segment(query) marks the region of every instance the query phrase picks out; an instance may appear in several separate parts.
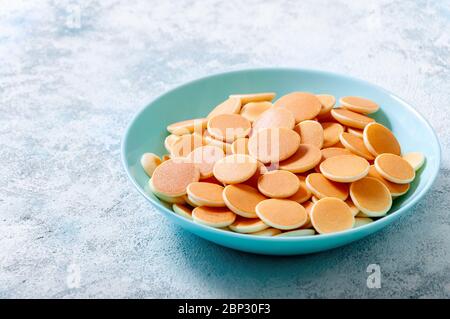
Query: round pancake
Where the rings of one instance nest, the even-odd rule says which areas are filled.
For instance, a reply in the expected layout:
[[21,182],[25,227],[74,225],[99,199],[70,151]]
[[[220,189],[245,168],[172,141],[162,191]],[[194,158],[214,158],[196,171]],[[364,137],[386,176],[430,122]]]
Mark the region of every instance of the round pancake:
[[363,114],[368,114],[373,113],[379,110],[379,105],[371,100],[362,97],[352,96],[345,96],[347,97],[342,97],[339,102],[340,102],[343,107],[354,112],[355,112]]
[[383,177],[389,181],[393,183],[402,184],[408,184],[414,180],[415,176],[415,171],[408,161],[397,155],[392,154],[388,153],[384,153],[376,157],[374,165],[378,173]]
[[171,197],[177,197],[186,194],[186,188],[190,183],[199,181],[200,175],[199,169],[194,164],[181,159],[170,159],[160,164],[153,173],[151,181],[152,185],[152,188],[157,196],[159,194]]
[[227,185],[224,189],[223,194],[223,198],[226,205],[230,210],[239,215],[243,217],[250,218],[256,218],[256,205],[267,198],[261,194],[260,194],[258,190],[250,186],[243,184],[237,184],[235,185]]
[[223,194],[224,187],[216,184],[203,182],[192,182],[187,187],[187,194],[190,200],[198,206],[221,207],[225,207],[225,203],[223,199],[222,192]]
[[369,217],[380,217],[385,215],[390,209],[392,205],[392,197],[387,187],[382,182],[375,178],[370,177],[366,177],[362,179],[352,183],[350,187],[350,196],[353,202],[358,208],[359,210]]
[[226,227],[232,224],[236,220],[236,215],[225,207],[212,207],[200,206],[202,207],[197,207],[193,209],[192,213],[192,217],[195,222],[216,228],[221,228]]
[[311,120],[307,120],[301,122],[295,126],[294,130],[300,135],[300,140],[302,144],[310,144],[315,146],[320,149],[322,148],[324,141],[324,134],[322,125],[319,122]]
[[342,108],[336,108],[331,110],[331,114],[335,120],[344,125],[355,128],[362,129],[368,124],[374,122],[375,120],[367,116]]
[[305,208],[297,202],[285,199],[268,199],[260,202],[256,207],[256,213],[263,222],[271,227],[283,230],[290,230],[298,228],[305,224],[307,221],[307,214]]
[[339,155],[327,159],[320,164],[320,170],[323,175],[327,178],[333,181],[337,182],[346,183],[353,182],[367,176],[370,166],[369,162],[365,159],[356,155]]
[[261,129],[268,128],[284,128],[293,129],[295,125],[295,119],[293,114],[289,110],[282,108],[278,108],[272,107],[259,116],[253,123],[253,132],[257,132]]
[[267,225],[262,221],[258,218],[246,218],[238,216],[233,224],[229,225],[229,227],[232,231],[240,233],[253,233],[261,231],[270,227]]
[[313,206],[311,210],[311,222],[317,232],[323,234],[338,232],[350,229],[354,226],[354,217],[350,209],[346,203],[339,199],[330,197],[321,199],[316,203]]
[[247,136],[250,132],[251,128],[251,122],[238,114],[221,114],[210,118],[207,124],[207,129],[209,134],[216,139],[231,143],[238,138],[242,138]]
[[279,168],[285,170],[295,173],[301,173],[306,172],[311,169],[315,167],[320,161],[322,156],[320,149],[312,145],[306,144],[300,144],[296,152],[290,157],[279,164]]
[[294,92],[283,96],[278,99],[274,104],[275,107],[285,108],[292,112],[295,118],[296,124],[305,120],[311,120],[315,118],[321,111],[322,107],[320,100],[314,95],[310,93],[302,92]]
[[216,162],[213,169],[213,173],[216,178],[223,183],[230,184],[234,184],[241,183],[247,180],[253,176],[256,171],[257,167],[257,161],[253,158],[247,155],[237,154],[227,156],[220,160]]
[[365,145],[368,150],[372,155],[377,156],[384,153],[391,153],[397,155],[401,155],[401,148],[399,143],[393,133],[389,129],[382,125],[378,123],[370,123],[364,128],[363,135],[363,140]]
[[298,177],[294,174],[288,171],[279,170],[275,170],[260,176],[258,182],[258,188],[261,193],[268,197],[273,198],[286,198],[291,196],[295,194],[298,190],[300,186],[300,182]]
[[327,179],[326,177],[319,173],[312,173],[307,176],[306,180],[306,184],[308,188],[314,196],[318,199],[329,197],[334,197],[340,199],[345,202],[349,194],[348,185],[344,183],[338,183]]

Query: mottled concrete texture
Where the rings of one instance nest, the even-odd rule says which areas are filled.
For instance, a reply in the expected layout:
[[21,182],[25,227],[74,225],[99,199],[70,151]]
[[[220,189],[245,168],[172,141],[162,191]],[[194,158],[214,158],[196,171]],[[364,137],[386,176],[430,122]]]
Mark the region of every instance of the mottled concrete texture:
[[[450,132],[450,1],[218,1],[69,1],[0,1],[0,297],[37,297],[62,298],[85,297],[273,297],[277,298],[354,297],[450,297],[450,160],[449,156]],[[409,101],[428,119],[438,133],[443,151],[441,174],[431,190],[412,213],[378,234],[343,248],[310,256],[283,258],[256,256],[226,249],[200,239],[169,223],[134,190],[124,174],[120,161],[120,138],[133,114],[150,100],[165,91],[188,80],[221,71],[260,66],[285,66],[315,68],[350,74],[380,85]],[[380,264],[382,276],[381,289],[367,289],[367,265]]]

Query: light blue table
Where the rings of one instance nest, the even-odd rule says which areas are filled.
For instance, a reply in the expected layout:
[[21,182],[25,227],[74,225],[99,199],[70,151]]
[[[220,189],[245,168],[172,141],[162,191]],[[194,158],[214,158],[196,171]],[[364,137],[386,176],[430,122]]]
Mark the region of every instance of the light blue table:
[[[450,161],[449,156],[450,124],[450,1],[309,1],[277,1],[260,3],[256,1],[176,1],[70,1],[35,1],[24,4],[14,1],[0,1],[0,297],[275,297],[450,297]],[[229,250],[199,239],[164,220],[131,186],[123,173],[119,152],[121,134],[134,113],[151,99],[170,88],[194,78],[217,72],[257,66],[282,66],[314,68],[349,74],[380,85],[410,101],[431,123],[438,133],[443,151],[442,173],[431,191],[412,213],[384,231],[350,246],[311,256],[280,258],[250,255]],[[370,289],[366,284],[369,264],[378,264],[381,272],[381,288]]]

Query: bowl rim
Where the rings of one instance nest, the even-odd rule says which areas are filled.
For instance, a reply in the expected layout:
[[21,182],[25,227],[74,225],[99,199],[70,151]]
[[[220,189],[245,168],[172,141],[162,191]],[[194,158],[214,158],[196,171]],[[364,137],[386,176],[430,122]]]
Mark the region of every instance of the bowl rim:
[[[344,75],[339,73],[316,69],[285,67],[265,67],[261,68],[246,68],[235,70],[215,73],[188,81],[180,85],[176,85],[165,92],[159,95],[137,111],[129,122],[122,137],[121,144],[121,161],[124,168],[129,179],[141,195],[149,201],[160,211],[177,219],[182,223],[192,224],[193,227],[197,227],[209,233],[232,238],[276,243],[283,242],[315,242],[342,237],[352,234],[355,235],[363,232],[369,234],[378,230],[386,226],[405,213],[421,199],[429,190],[435,181],[441,165],[441,148],[437,134],[426,118],[406,101],[393,93],[376,84],[352,76]],[[246,234],[222,230],[198,223],[176,214],[161,203],[149,196],[141,187],[133,176],[128,168],[125,151],[129,135],[131,128],[144,111],[153,104],[166,96],[171,94],[175,91],[193,84],[213,78],[229,75],[252,72],[269,72],[267,71],[297,72],[311,73],[321,76],[330,76],[358,82],[362,84],[370,86],[382,93],[388,95],[407,108],[432,132],[437,151],[436,157],[437,163],[436,167],[431,173],[431,177],[425,185],[422,190],[415,194],[407,204],[396,211],[372,222],[358,227],[334,233],[308,236],[290,237],[266,236],[250,236]]]

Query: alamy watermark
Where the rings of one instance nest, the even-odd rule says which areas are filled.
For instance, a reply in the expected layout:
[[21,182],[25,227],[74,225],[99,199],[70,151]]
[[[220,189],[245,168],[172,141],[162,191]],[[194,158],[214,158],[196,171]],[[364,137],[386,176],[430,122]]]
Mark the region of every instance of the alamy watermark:
[[68,265],[67,270],[66,284],[69,289],[73,289],[80,288],[81,284],[81,270],[79,264],[73,263],[72,263]]
[[71,4],[67,6],[66,10],[67,14],[65,24],[67,28],[72,29],[80,29],[81,27],[81,6],[78,4]]
[[377,289],[381,288],[381,267],[377,264],[369,264],[366,270],[367,273],[369,273],[366,283],[368,289]]

